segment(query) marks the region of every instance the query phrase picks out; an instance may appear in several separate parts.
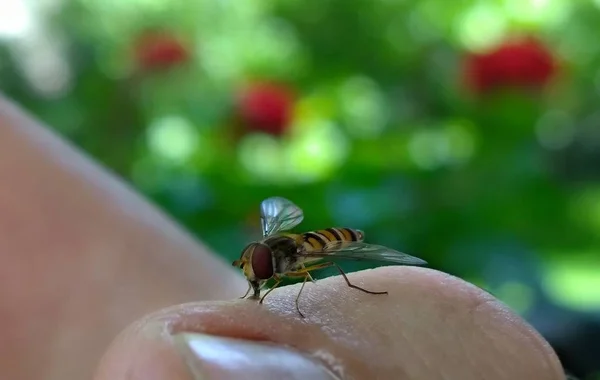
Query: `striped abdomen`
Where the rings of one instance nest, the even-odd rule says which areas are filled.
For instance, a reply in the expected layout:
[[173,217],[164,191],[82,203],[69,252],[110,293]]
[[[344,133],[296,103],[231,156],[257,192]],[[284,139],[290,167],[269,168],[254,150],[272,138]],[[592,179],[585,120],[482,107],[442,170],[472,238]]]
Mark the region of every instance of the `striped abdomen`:
[[[322,249],[327,243],[339,241],[344,242],[363,241],[364,237],[364,233],[360,230],[348,228],[330,228],[308,232],[301,235],[303,238],[303,246],[306,251],[309,252]],[[343,242],[339,247],[340,248],[344,246]]]

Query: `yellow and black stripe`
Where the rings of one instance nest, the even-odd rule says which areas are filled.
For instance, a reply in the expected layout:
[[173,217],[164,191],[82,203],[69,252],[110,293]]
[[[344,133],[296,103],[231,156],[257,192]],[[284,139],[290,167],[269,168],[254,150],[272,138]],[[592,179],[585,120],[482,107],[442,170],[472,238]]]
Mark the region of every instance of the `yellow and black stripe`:
[[328,228],[320,230],[313,231],[302,234],[304,249],[308,252],[322,249],[327,244],[331,242],[340,241],[344,242],[363,241],[364,237],[364,233],[360,230],[348,228]]

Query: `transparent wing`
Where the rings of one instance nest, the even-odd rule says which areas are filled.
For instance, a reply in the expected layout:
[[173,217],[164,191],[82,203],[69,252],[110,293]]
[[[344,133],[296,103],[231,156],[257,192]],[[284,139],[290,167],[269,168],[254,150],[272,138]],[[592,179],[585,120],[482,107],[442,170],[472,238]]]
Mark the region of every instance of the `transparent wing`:
[[360,242],[333,241],[327,244],[320,250],[311,252],[299,253],[299,255],[306,259],[330,258],[333,259],[358,260],[371,260],[406,265],[427,265],[426,261],[392,249],[384,246],[376,245]]
[[265,200],[261,203],[261,217],[263,237],[266,237],[281,231],[289,230],[301,223],[303,219],[303,212],[300,208],[290,201],[281,197],[272,197]]

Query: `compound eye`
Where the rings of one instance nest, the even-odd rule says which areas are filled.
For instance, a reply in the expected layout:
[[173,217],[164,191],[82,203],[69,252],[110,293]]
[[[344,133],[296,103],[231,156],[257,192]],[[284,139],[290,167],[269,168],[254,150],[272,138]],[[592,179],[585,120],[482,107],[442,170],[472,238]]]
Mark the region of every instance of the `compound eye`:
[[264,280],[270,279],[273,276],[274,272],[272,257],[272,253],[271,249],[267,246],[263,244],[257,244],[254,249],[252,256],[252,267],[254,274],[257,279]]

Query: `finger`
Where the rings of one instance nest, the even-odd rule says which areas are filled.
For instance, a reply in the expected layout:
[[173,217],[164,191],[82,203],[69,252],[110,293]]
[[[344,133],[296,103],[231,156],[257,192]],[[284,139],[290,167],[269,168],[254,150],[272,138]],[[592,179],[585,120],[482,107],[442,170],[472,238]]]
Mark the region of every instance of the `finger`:
[[[293,304],[300,286],[290,286],[276,290],[261,305],[251,300],[187,304],[161,311],[133,325],[118,338],[106,354],[98,370],[96,380],[115,379],[259,379],[332,378],[329,373],[343,379],[487,379],[492,380],[511,379],[562,380],[562,370],[557,358],[547,343],[527,324],[488,294],[469,284],[443,273],[421,268],[387,267],[352,274],[347,277],[355,284],[376,291],[388,290],[389,295],[370,295],[348,287],[340,276],[306,284],[300,303],[305,320],[299,316]],[[217,337],[230,337],[238,340],[221,340]]]
[[[0,379],[57,379],[89,377],[99,356],[115,334],[141,315],[171,304],[201,299],[216,299],[233,297],[245,289],[242,277],[205,247],[198,244],[185,232],[124,184],[0,96],[0,179],[5,186],[0,186],[0,298],[2,302],[0,325],[11,327],[0,329]],[[222,279],[228,279],[216,287],[211,285]]]

